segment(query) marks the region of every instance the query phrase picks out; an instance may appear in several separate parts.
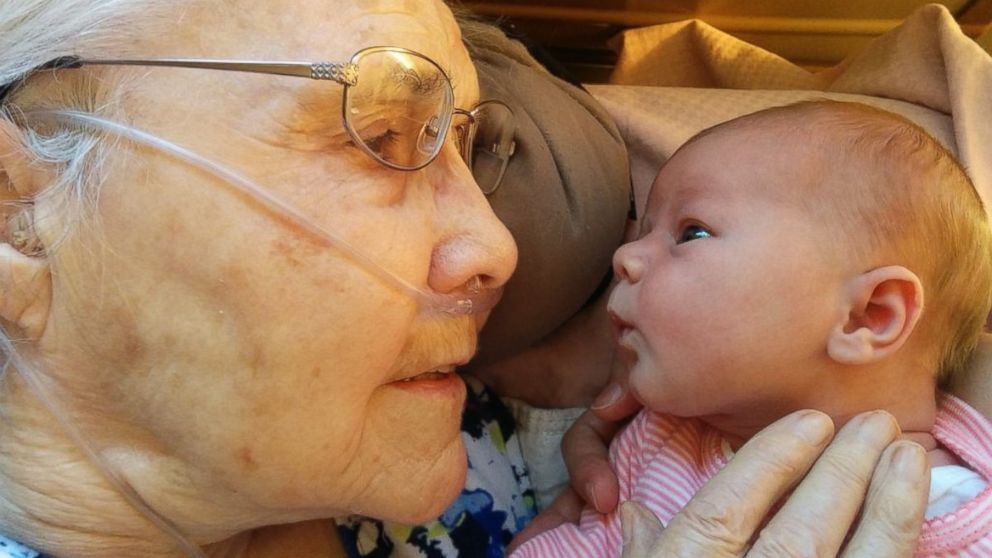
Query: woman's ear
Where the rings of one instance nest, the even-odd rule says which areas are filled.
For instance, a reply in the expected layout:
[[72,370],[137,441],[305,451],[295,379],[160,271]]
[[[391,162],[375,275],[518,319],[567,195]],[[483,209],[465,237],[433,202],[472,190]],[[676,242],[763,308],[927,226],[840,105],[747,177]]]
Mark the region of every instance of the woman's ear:
[[923,309],[924,297],[922,285],[917,275],[903,266],[886,266],[860,274],[849,282],[848,311],[846,317],[830,334],[827,344],[828,355],[835,361],[846,364],[865,364],[878,361],[892,355],[900,349],[915,328]]
[[17,334],[30,339],[39,338],[47,323],[51,300],[51,282],[49,262],[43,244],[35,232],[33,198],[50,180],[50,173],[38,164],[24,146],[21,131],[9,120],[0,118],[0,319],[17,329]]

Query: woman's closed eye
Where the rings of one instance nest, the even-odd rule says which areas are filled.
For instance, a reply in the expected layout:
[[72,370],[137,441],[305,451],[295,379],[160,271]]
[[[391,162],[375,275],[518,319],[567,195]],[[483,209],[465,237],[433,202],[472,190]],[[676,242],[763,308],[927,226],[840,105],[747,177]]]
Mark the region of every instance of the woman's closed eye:
[[363,137],[363,142],[373,151],[379,154],[388,155],[388,150],[394,143],[398,141],[399,132],[390,129],[376,135],[368,137]]
[[417,134],[410,129],[412,124],[401,118],[396,118],[389,115],[382,115],[378,117],[371,117],[358,121],[352,121],[351,125],[358,138],[365,147],[383,160],[402,165],[408,164],[411,154],[416,148],[415,143]]
[[691,241],[710,237],[712,236],[711,232],[704,227],[698,224],[688,224],[683,226],[682,226],[676,237],[676,244],[682,244]]

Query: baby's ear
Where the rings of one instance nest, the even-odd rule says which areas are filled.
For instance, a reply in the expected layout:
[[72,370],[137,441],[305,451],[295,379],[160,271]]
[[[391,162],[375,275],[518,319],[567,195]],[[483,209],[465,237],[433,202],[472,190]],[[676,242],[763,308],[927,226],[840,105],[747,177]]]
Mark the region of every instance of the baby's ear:
[[878,361],[893,355],[902,347],[916,326],[923,308],[924,296],[922,285],[916,274],[901,266],[886,266],[860,274],[848,283],[847,316],[831,331],[827,344],[828,355],[835,361],[846,364],[865,364]]
[[36,233],[34,197],[51,179],[51,171],[37,163],[24,146],[21,131],[10,121],[0,117],[0,319],[17,328],[17,335],[32,339],[39,338],[47,322],[51,301],[51,280],[49,262],[44,245]]

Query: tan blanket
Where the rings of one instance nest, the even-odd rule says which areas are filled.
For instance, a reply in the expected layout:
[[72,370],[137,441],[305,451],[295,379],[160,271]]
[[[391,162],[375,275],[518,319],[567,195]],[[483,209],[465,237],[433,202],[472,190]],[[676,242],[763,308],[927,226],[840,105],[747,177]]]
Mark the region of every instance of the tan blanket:
[[973,41],[964,35],[946,7],[930,4],[917,10],[900,26],[874,41],[864,51],[825,71],[812,73],[768,52],[719,31],[699,21],[681,22],[628,31],[620,37],[620,58],[610,85],[589,87],[613,116],[627,139],[637,199],[642,205],[651,182],[661,163],[686,139],[701,129],[736,116],[764,108],[810,98],[832,98],[856,100],[898,112],[924,126],[956,154],[967,169],[988,207],[992,200],[992,58]]

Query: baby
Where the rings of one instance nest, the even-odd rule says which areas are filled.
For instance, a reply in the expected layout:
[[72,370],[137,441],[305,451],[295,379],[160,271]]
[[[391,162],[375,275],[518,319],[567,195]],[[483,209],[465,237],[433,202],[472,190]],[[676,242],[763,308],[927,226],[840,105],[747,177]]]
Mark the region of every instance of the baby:
[[[838,426],[859,412],[882,408],[895,416],[902,430],[930,450],[931,494],[917,555],[992,556],[992,490],[985,490],[992,475],[992,425],[962,402],[936,389],[964,364],[976,344],[992,304],[992,234],[977,192],[953,156],[915,124],[886,112],[855,103],[817,101],[770,109],[736,119],[699,133],[676,152],[658,174],[649,198],[640,239],[619,248],[613,259],[618,282],[608,302],[619,354],[629,369],[630,388],[646,407],[612,444],[609,456],[620,481],[621,501],[637,500],[667,524],[709,478],[731,459],[734,451],[762,428],[794,410],[812,408],[828,413]],[[604,516],[587,507],[579,525],[565,525],[525,542],[513,556],[620,556],[623,542],[618,514]]]

